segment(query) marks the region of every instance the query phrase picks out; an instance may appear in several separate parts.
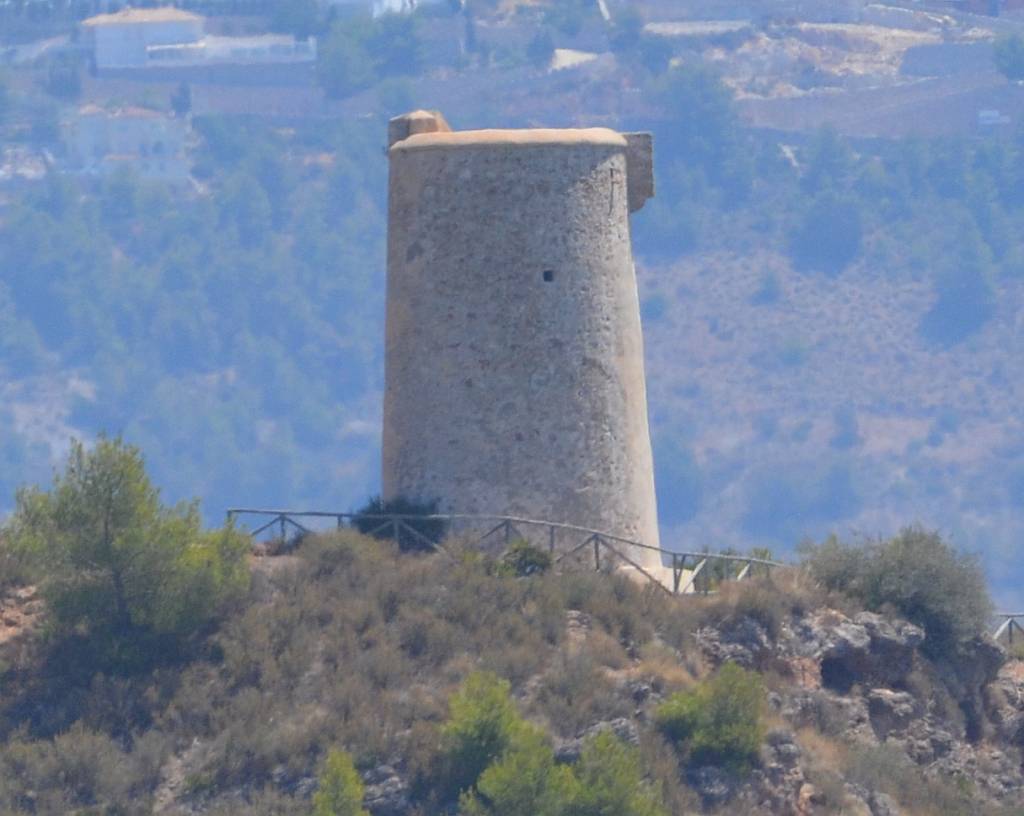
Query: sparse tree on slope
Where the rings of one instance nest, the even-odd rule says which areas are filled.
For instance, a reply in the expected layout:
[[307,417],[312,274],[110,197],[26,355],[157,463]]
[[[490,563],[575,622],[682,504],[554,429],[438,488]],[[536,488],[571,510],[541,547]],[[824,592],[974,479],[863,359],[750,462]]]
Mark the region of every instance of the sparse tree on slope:
[[344,751],[335,749],[329,752],[319,780],[319,787],[313,799],[313,809],[312,816],[369,816],[362,806],[364,791],[364,787],[350,754]]
[[227,601],[247,586],[246,540],[230,528],[204,533],[196,503],[165,507],[147,476],[141,452],[119,439],[101,438],[91,450],[73,440],[64,473],[57,475],[49,493],[33,487],[18,491],[16,510],[6,532],[15,547],[29,563],[46,596],[52,621],[58,635],[87,634],[96,642],[115,646],[137,640],[145,635],[186,635],[213,617]]

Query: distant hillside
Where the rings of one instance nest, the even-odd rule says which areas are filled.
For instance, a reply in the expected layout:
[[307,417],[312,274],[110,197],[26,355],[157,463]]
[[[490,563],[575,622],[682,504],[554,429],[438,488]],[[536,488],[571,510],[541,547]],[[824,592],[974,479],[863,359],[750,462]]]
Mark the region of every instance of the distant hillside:
[[998,591],[1012,593],[1016,585],[1015,557],[1024,519],[1024,439],[1018,409],[1024,377],[1021,356],[1024,285],[1020,280],[1002,280],[994,315],[978,333],[961,343],[943,348],[923,338],[918,326],[936,300],[929,284],[919,277],[893,278],[867,257],[836,278],[796,273],[787,257],[756,250],[701,252],[673,265],[641,265],[651,411],[655,433],[662,517],[674,530],[665,540],[688,545],[748,547],[753,540],[783,550],[805,537],[819,539],[832,530],[861,535],[889,534],[910,520],[928,520],[969,550],[981,552]]

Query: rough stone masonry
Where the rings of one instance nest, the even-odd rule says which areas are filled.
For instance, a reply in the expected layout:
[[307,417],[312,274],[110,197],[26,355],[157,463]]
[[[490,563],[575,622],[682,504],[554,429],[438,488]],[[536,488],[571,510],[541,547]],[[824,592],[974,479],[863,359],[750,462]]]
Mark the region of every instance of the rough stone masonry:
[[[631,252],[629,216],[653,194],[652,149],[648,134],[621,134],[604,128],[452,131],[439,113],[420,111],[393,119],[389,127],[390,159],[385,391],[383,437],[383,497],[438,501],[443,512],[519,516],[578,525],[659,546],[637,285]],[[653,552],[642,563],[661,563]]]

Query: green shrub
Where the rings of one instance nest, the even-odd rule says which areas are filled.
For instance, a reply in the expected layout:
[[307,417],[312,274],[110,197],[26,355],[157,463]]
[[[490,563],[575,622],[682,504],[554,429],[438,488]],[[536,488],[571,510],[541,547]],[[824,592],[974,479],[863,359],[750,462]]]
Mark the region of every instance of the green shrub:
[[101,438],[91,451],[74,440],[64,473],[56,476],[50,493],[34,488],[18,491],[15,512],[3,536],[28,562],[43,591],[54,628],[61,636],[86,631],[95,645],[120,653],[135,651],[147,636],[186,636],[216,615],[227,601],[239,596],[248,584],[247,540],[230,528],[204,533],[196,504],[164,507],[148,478],[140,451],[118,439]]
[[576,791],[576,781],[570,768],[556,765],[554,754],[544,735],[537,728],[527,727],[507,753],[484,771],[479,780],[476,791],[468,791],[461,796],[459,812],[465,816],[563,816]]
[[350,754],[342,750],[334,749],[329,752],[318,781],[318,789],[313,798],[313,816],[369,816],[362,806],[364,792],[364,787]]
[[657,816],[667,816],[660,792],[645,783],[638,750],[620,741],[612,732],[605,731],[590,739],[586,744],[575,769],[577,784],[575,795],[565,812],[566,816]]
[[804,563],[813,576],[828,588],[841,591],[865,604],[869,609],[878,610],[888,606],[925,629],[927,637],[922,649],[931,656],[940,656],[983,631],[991,616],[991,601],[980,565],[975,558],[958,552],[935,532],[911,526],[892,539],[845,545],[833,537],[820,545],[805,548]]
[[467,677],[460,688],[449,700],[449,718],[441,729],[444,775],[442,782],[443,793],[452,798],[456,795],[473,787],[490,764],[500,758],[518,737],[522,736],[526,726],[511,700],[510,683],[489,672],[475,672]]
[[551,567],[553,562],[551,556],[547,551],[535,546],[524,540],[513,542],[502,558],[502,571],[518,577],[525,577],[547,572]]
[[645,782],[638,751],[607,731],[589,739],[575,768],[556,765],[552,751],[542,733],[528,725],[503,757],[484,771],[475,791],[464,794],[460,802],[460,816],[662,816],[666,813],[659,791]]
[[716,674],[692,690],[675,693],[657,709],[655,718],[657,727],[667,738],[688,750],[692,762],[699,765],[713,764],[743,771],[755,762],[764,734],[763,713],[765,692],[759,675],[727,662]]
[[[402,497],[397,497],[384,502],[380,496],[374,496],[363,506],[357,510],[353,525],[362,533],[380,539],[395,539],[395,527],[387,520],[376,517],[389,515],[408,516],[432,516],[438,513],[438,501],[418,502]],[[433,549],[432,544],[440,543],[447,531],[447,524],[443,519],[417,518],[403,519],[405,525],[415,531],[415,535],[403,529],[398,529],[397,542],[402,551],[429,551]]]
[[1024,39],[1019,34],[997,37],[993,47],[993,60],[998,71],[1011,81],[1019,81],[1024,79]]

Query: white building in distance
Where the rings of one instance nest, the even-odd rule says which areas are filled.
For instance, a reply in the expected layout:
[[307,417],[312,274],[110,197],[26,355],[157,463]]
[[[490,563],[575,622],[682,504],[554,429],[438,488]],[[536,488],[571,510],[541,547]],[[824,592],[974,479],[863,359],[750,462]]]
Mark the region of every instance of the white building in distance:
[[204,17],[172,7],[165,8],[143,9],[126,8],[118,12],[94,16],[83,21],[82,28],[87,43],[93,50],[95,64],[98,69],[137,67],[147,67],[150,51],[154,47],[201,43],[204,33]]
[[315,62],[316,57],[316,43],[314,39],[298,40],[291,36],[269,35],[242,37],[216,37],[205,34],[205,17],[173,7],[148,9],[126,8],[118,12],[98,15],[82,22],[85,42],[92,48],[95,67],[100,70],[194,67],[226,65],[256,65]]
[[78,109],[64,124],[64,136],[71,168],[77,172],[102,176],[111,174],[121,167],[128,167],[141,178],[181,183],[188,182],[190,172],[187,155],[188,122],[154,110],[136,107],[105,109],[93,104]]

